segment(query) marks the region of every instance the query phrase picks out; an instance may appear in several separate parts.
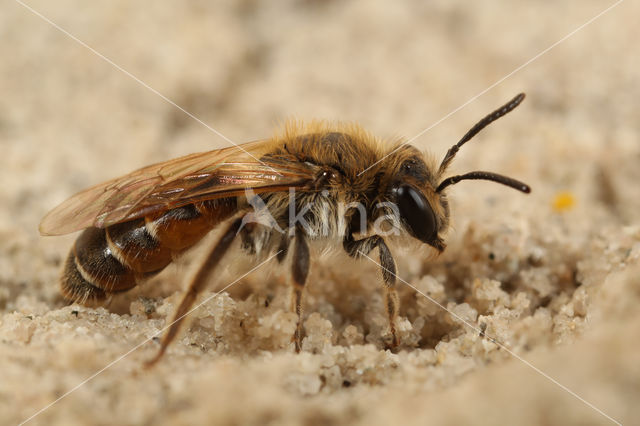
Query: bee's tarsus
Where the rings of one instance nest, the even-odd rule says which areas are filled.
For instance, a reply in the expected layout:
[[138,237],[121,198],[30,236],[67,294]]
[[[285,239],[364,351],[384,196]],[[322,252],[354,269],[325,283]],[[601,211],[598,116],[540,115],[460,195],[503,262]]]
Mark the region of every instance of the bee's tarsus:
[[149,369],[153,368],[162,357],[164,355],[166,347],[161,347],[157,353],[154,357],[146,361],[145,361],[143,365],[145,369]]

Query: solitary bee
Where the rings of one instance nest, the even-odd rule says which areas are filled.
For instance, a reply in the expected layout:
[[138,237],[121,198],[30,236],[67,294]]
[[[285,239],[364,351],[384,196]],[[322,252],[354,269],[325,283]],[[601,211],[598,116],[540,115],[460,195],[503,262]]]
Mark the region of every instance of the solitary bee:
[[303,293],[310,267],[309,240],[328,245],[340,244],[350,257],[359,258],[378,248],[392,347],[398,346],[395,323],[399,307],[395,286],[395,262],[384,237],[393,231],[402,238],[412,238],[430,246],[440,254],[446,247],[442,237],[449,224],[449,206],[444,189],[462,180],[477,179],[494,181],[526,193],[530,192],[529,186],[514,179],[490,172],[479,171],[443,178],[446,170],[460,148],[486,126],[516,108],[525,97],[520,93],[505,105],[483,118],[449,149],[439,166],[413,146],[401,143],[383,144],[356,126],[332,126],[315,124],[303,129],[291,126],[280,136],[267,140],[191,155],[146,167],[76,194],[46,215],[39,226],[42,235],[60,235],[84,229],[69,253],[60,281],[63,297],[83,304],[99,302],[113,294],[128,290],[164,269],[176,256],[194,245],[213,229],[225,223],[221,236],[190,283],[152,364],[159,360],[178,331],[182,320],[235,239],[240,236],[242,249],[256,256],[275,255],[280,264],[290,257],[292,277],[292,307],[299,319],[293,338],[296,351],[301,349]]

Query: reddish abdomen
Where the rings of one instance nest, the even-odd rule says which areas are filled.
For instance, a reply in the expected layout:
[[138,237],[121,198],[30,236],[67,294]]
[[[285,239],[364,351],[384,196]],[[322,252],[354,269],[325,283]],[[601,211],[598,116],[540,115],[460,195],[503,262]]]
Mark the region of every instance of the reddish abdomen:
[[75,243],[68,256],[61,278],[61,292],[66,299],[81,303],[88,303],[103,300],[111,294],[125,291],[134,287],[143,280],[160,272],[179,254],[195,244],[218,224],[236,213],[236,198],[227,198],[187,205],[151,216],[113,225],[103,229],[94,227],[84,230]]

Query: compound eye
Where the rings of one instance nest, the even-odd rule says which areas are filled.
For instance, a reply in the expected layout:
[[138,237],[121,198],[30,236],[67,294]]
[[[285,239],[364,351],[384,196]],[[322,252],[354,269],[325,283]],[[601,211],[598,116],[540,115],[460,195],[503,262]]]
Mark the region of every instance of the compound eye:
[[428,202],[422,194],[410,186],[406,185],[402,185],[396,189],[398,207],[402,219],[411,235],[425,243],[433,242],[437,236],[437,225],[434,213]]

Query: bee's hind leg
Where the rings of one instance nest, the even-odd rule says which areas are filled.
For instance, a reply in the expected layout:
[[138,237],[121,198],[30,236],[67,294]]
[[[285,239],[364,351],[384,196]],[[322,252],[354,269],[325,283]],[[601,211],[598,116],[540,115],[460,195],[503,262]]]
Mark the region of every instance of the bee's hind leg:
[[189,312],[198,295],[207,283],[207,279],[211,272],[215,269],[237,235],[242,223],[241,218],[233,221],[216,244],[213,247],[206,259],[197,272],[175,313],[166,333],[163,336],[160,349],[155,357],[150,360],[146,363],[147,368],[153,366],[162,356],[165,352],[168,346],[176,336],[184,318]]
[[310,257],[309,248],[304,233],[301,229],[295,229],[295,244],[293,249],[292,266],[292,282],[293,286],[292,301],[292,310],[297,314],[297,324],[293,339],[295,343],[295,348],[296,352],[300,352],[301,348],[302,334],[303,296],[304,288],[309,271],[310,263]]

